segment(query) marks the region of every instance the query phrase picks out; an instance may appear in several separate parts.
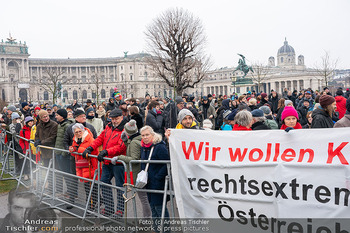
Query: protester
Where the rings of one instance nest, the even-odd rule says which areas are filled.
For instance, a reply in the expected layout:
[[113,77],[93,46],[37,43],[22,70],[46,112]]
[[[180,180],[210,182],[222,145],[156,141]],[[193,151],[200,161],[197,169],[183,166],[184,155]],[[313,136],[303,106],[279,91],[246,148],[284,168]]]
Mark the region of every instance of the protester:
[[265,124],[271,128],[272,129],[279,129],[277,122],[275,121],[272,115],[272,114],[271,110],[269,106],[262,106],[258,109],[261,109],[263,112],[266,119]]
[[129,120],[129,112],[127,108],[127,103],[123,101],[120,101],[119,108],[120,109],[122,110],[124,118],[127,118],[125,119]]
[[211,121],[213,125],[213,130],[215,126],[215,121],[216,113],[215,108],[211,105],[210,104],[207,97],[205,95],[203,98],[203,102],[202,106],[199,107],[199,115],[201,115],[201,119],[204,121],[206,119],[212,120]]
[[246,110],[242,110],[237,113],[234,119],[235,124],[234,125],[232,130],[235,131],[241,131],[252,130],[251,127],[253,122],[253,118],[251,112],[250,112]]
[[[70,124],[74,123],[74,119],[67,119],[68,114],[66,110],[64,109],[58,109],[56,115],[56,119],[58,123],[57,134],[55,145],[55,148],[61,149],[65,149],[63,139],[64,141],[64,136],[67,129]],[[68,173],[70,173],[70,158],[69,153],[57,150],[55,153],[56,165],[58,170]],[[56,191],[59,193],[63,193],[63,176],[66,180],[65,184],[69,183],[69,178],[63,175],[59,175],[58,177],[57,175],[57,187]],[[70,188],[67,185],[67,189]]]
[[96,111],[96,118],[98,118],[102,120],[102,123],[105,119],[106,111],[103,105],[101,103],[98,107],[98,109]]
[[92,125],[94,128],[96,132],[97,136],[100,135],[104,128],[103,123],[103,121],[99,118],[95,118],[95,113],[93,108],[88,108],[86,112],[86,122]]
[[286,106],[283,111],[281,116],[282,124],[281,128],[279,129],[285,130],[288,128],[298,129],[302,129],[302,127],[300,123],[298,122],[299,118],[299,116],[297,112],[293,106]]
[[[142,139],[141,142],[141,159],[146,160],[150,159],[151,161],[160,160],[168,160],[170,159],[168,151],[165,143],[162,139],[161,135],[154,132],[150,126],[145,126],[140,130]],[[167,176],[167,164],[154,164],[150,163],[148,169],[148,179],[147,184],[145,188],[155,190],[164,190],[165,180],[166,175]],[[148,193],[148,198],[150,205],[152,213],[153,223],[154,229],[159,233],[160,220],[162,212],[163,204],[163,198],[164,194],[160,193]],[[164,217],[169,219],[169,215],[166,205]],[[145,170],[147,164],[143,163],[141,165],[141,169]]]
[[350,127],[350,98],[346,100],[346,111],[344,117],[342,118],[334,124],[334,128],[346,127]]
[[346,103],[347,99],[343,96],[343,92],[340,88],[339,90],[337,90],[335,98],[336,102],[336,109],[335,111],[339,113],[339,119],[343,118],[344,114],[345,116],[346,108]]
[[184,104],[185,104],[182,98],[180,97],[176,97],[175,102],[176,103],[171,103],[169,113],[167,114],[167,118],[165,123],[165,127],[168,129],[171,128],[175,128],[177,125],[177,121],[179,112],[183,109],[184,109]]
[[86,104],[87,105],[85,105],[83,110],[86,112],[88,108],[92,107],[92,103],[91,99],[87,99]]
[[224,113],[229,110],[231,110],[230,101],[231,103],[230,99],[224,99],[223,101],[222,99],[222,104],[220,108],[217,111],[217,120],[218,126],[222,127],[222,126],[224,123]]
[[74,111],[78,110],[76,109],[81,107],[82,106],[78,104],[76,99],[74,99],[73,102],[74,103],[70,106],[72,106],[72,110]]
[[251,112],[253,119],[253,123],[251,127],[252,130],[270,130],[271,128],[267,125],[265,123],[266,119],[264,115],[264,112],[260,109],[256,109]]
[[[84,178],[93,179],[95,171],[98,167],[98,162],[96,158],[79,155],[72,152],[83,153],[91,144],[94,140],[93,136],[91,132],[85,129],[84,125],[79,123],[75,123],[72,127],[73,133],[74,131],[73,144],[68,148],[71,154],[75,160],[76,170],[76,175]],[[85,192],[86,196],[86,200],[89,204],[89,210],[96,210],[98,197],[98,189],[97,185],[94,185],[91,195],[91,200],[88,200],[89,193],[91,188],[91,182],[83,179],[79,180],[84,183]],[[93,155],[98,155],[98,148],[89,153]],[[100,179],[97,175],[95,179]]]
[[[12,121],[8,128],[8,130],[10,133],[8,140],[13,142],[13,147],[18,151],[21,153],[23,153],[22,148],[21,148],[19,143],[19,139],[17,136],[22,128],[21,118],[17,112],[13,112],[11,115],[11,119]],[[16,152],[14,152],[15,160],[15,174],[18,175],[20,174],[23,163],[23,156]]]
[[[27,150],[30,150],[30,145],[29,141],[30,139],[31,129],[34,123],[34,121],[33,117],[29,116],[27,116],[24,121],[24,125],[22,129],[19,134],[19,136],[27,139],[28,140],[21,139],[20,138],[19,143],[22,149],[24,155],[25,153],[26,155]],[[29,165],[30,161],[28,160],[27,159],[23,173],[24,175],[24,180],[28,180],[29,179],[28,175],[30,175],[29,172]],[[30,156],[29,159],[31,159]],[[29,156],[29,153],[28,154]]]
[[[115,165],[111,164],[110,160],[104,160],[104,157],[112,158],[115,156],[124,155],[126,151],[126,147],[121,138],[121,134],[124,128],[124,125],[128,122],[124,118],[122,114],[122,110],[118,109],[114,109],[110,114],[111,119],[112,121],[107,125],[105,129],[84,152],[83,155],[89,154],[98,148],[98,147],[102,146],[102,150],[98,155],[98,159],[101,163],[103,160],[102,170],[101,181],[105,183],[110,184],[113,177],[115,178],[115,182],[117,187],[123,187],[124,181],[124,168],[122,164],[118,163]],[[114,213],[114,204],[111,187],[106,186],[102,186],[103,203],[105,204],[105,216],[112,216]],[[124,214],[124,201],[122,197],[123,192],[118,189],[117,192],[118,201],[117,208],[117,216],[121,218]]]
[[213,125],[211,121],[212,120],[206,119],[203,121],[203,129],[206,130],[213,130]]
[[305,129],[309,129],[311,128],[312,118],[312,111],[309,111],[306,116],[307,122],[306,124],[302,125],[302,128]]
[[313,111],[311,128],[333,128],[334,124],[333,120],[332,119],[333,114],[336,107],[336,101],[333,96],[327,95],[322,95],[320,98],[320,106],[316,109]]
[[29,104],[26,102],[24,102],[20,105],[22,106],[21,111],[22,115],[22,119],[23,119],[28,116],[31,116],[31,113]]
[[157,101],[152,100],[148,105],[147,110],[148,108],[148,113],[146,117],[145,125],[149,125],[155,132],[160,134],[163,136],[165,131],[164,130],[164,125],[165,125],[163,116],[160,110],[159,102]]
[[[220,128],[221,130],[228,131],[232,131],[232,125],[228,122],[230,122],[227,118],[231,113],[233,111],[228,110],[224,110],[226,111],[222,114],[223,116],[223,123],[221,127]],[[223,102],[224,104],[224,101]]]
[[135,120],[137,125],[137,128],[140,129],[143,127],[143,121],[142,117],[139,113],[139,108],[136,106],[131,106],[129,109],[130,116],[131,120]]
[[[141,136],[137,127],[137,124],[135,120],[131,120],[125,124],[123,133],[121,137],[125,144],[127,148],[126,155],[122,155],[116,156],[112,158],[112,164],[116,165],[117,161],[124,161],[127,165],[128,182],[133,184],[137,184],[136,183],[137,174],[141,171],[141,167],[140,163],[132,163],[133,180],[131,182],[130,177],[129,165],[128,163],[132,160],[140,160],[141,146]],[[151,211],[146,192],[137,192],[139,198],[142,206],[143,217],[147,219],[152,217]]]

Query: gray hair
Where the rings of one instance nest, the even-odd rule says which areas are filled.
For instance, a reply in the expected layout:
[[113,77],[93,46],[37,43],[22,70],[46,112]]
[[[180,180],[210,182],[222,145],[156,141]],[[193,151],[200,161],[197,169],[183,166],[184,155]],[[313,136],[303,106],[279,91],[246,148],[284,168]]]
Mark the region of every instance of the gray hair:
[[241,110],[243,111],[239,111],[236,115],[234,119],[235,124],[237,124],[245,127],[250,126],[253,119],[251,112],[250,112],[246,110]]
[[151,127],[147,125],[143,127],[142,127],[140,131],[140,133],[141,133],[146,130],[149,130],[152,135],[155,135],[155,133],[152,127]]
[[81,129],[84,133],[85,129],[84,125],[80,124],[82,123],[75,123],[72,127],[73,132],[76,131],[74,130],[78,128]]
[[254,117],[252,118],[256,121],[254,122],[263,122],[267,119],[266,118],[265,116],[261,117]]

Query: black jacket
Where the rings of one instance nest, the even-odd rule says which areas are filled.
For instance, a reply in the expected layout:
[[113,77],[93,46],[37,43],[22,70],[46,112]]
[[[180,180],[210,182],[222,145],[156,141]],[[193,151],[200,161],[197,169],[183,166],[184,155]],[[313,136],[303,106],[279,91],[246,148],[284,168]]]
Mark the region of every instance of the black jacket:
[[332,119],[325,110],[321,108],[318,108],[314,110],[312,114],[312,121],[311,128],[333,128],[334,124]]
[[162,114],[157,114],[151,110],[149,110],[147,115],[145,125],[149,125],[154,131],[155,132],[161,134],[163,137],[164,135],[164,119]]
[[271,110],[273,114],[277,113],[278,103],[279,99],[277,95],[274,97],[271,96],[270,100],[271,104]]
[[251,129],[252,127],[252,130],[268,130],[272,129],[263,122],[256,122],[252,125]]
[[131,115],[130,119],[132,119],[136,121],[136,124],[139,131],[143,126],[144,125],[142,116],[139,114],[134,114],[136,115]]

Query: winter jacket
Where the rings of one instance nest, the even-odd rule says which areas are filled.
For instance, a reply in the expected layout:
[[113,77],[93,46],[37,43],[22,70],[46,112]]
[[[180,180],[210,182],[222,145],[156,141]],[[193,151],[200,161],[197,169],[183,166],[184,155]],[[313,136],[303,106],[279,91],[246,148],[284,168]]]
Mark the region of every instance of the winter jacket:
[[[65,132],[63,141],[64,149],[69,150],[69,147],[72,145],[73,141],[74,133],[72,129],[73,125],[78,122],[70,124],[67,128]],[[83,122],[84,127],[88,128],[91,132],[94,138],[98,137],[95,129],[91,124],[85,122],[84,124]]]
[[252,128],[251,126],[252,130],[270,130],[271,128],[264,123],[266,122],[255,122],[252,126]]
[[136,124],[139,131],[143,126],[144,125],[143,122],[142,116],[139,114],[134,114],[136,115],[131,115],[131,119],[135,120],[136,122]]
[[[145,188],[147,189],[160,190],[164,189],[165,182],[165,178],[167,174],[167,164],[150,164],[148,170],[148,182]],[[168,151],[166,145],[164,141],[163,142],[160,134],[155,134],[153,141],[153,145],[150,147],[142,147],[141,150],[141,156],[140,156],[142,160],[148,160],[150,152],[152,147],[154,147],[153,152],[151,156],[151,161],[156,160],[168,160],[170,159]],[[155,193],[148,193],[148,200],[151,205],[162,205],[163,199],[163,194]],[[143,163],[141,165],[141,169],[144,170],[147,164]]]
[[274,120],[273,120],[272,116],[268,115],[269,116],[266,116],[265,124],[271,128],[272,129],[279,129],[277,122]]
[[109,102],[106,107],[106,111],[110,111],[109,110],[111,111],[115,109],[116,107],[115,103],[114,102],[112,103],[111,104],[110,100],[114,98],[110,98],[109,100]]
[[95,128],[97,136],[100,135],[104,128],[103,121],[99,118],[95,118],[91,119],[86,119],[86,122],[90,124]]
[[[124,161],[125,163],[129,163],[132,160],[140,160],[141,144],[141,135],[138,133],[129,137],[128,141],[125,144],[127,148],[126,151],[126,155],[120,155],[119,154],[118,159]],[[136,184],[136,180],[137,176],[141,169],[140,163],[133,163],[132,166],[133,180],[133,184]],[[127,169],[128,183],[130,183],[130,177],[129,164],[128,164],[127,165]]]
[[273,114],[277,113],[278,103],[279,99],[277,95],[274,97],[271,96],[270,100],[271,104],[271,110]]
[[221,130],[226,131],[232,131],[232,126],[229,124],[224,123],[220,128]]
[[319,107],[320,108],[315,109],[312,114],[312,121],[311,128],[333,128],[334,124],[332,119],[328,114],[323,108]]
[[169,108],[169,110],[167,114],[167,118],[165,120],[165,126],[167,129],[170,128],[175,128],[177,124],[177,116],[180,110],[177,107],[175,103],[169,103],[169,104],[166,108],[166,109]]
[[[70,125],[75,122],[74,120],[70,119],[66,119],[62,122],[59,122],[57,130],[57,135],[55,145],[55,147],[61,149],[65,149],[64,144],[64,136],[66,131],[69,126]],[[56,156],[57,155],[60,154],[65,156],[68,155],[68,152],[55,151]]]
[[253,130],[251,128],[247,128],[247,127],[236,124],[235,123],[232,130],[235,131],[248,131]]
[[[29,140],[30,138],[31,132],[31,128],[26,125],[24,125],[22,129],[20,131],[19,136],[20,136]],[[20,139],[19,142],[20,145],[24,154],[26,153],[27,149],[31,148],[30,147],[29,142],[23,139]]]
[[305,97],[300,100],[299,101],[297,108],[299,108],[303,106],[305,100],[307,100],[309,103],[309,108],[312,109],[313,109],[314,103],[314,99],[310,98],[305,98]]
[[[78,140],[75,135],[73,138],[73,142],[72,147],[74,148],[74,152],[81,153],[83,153],[86,148],[89,147],[94,140],[92,135],[90,131],[86,130],[83,135],[82,138],[81,143],[78,143]],[[98,162],[97,158],[88,157],[87,159],[89,163],[89,167],[79,168],[76,167],[76,174],[77,176],[86,178],[91,179],[93,178],[95,170],[98,168]],[[79,161],[84,159],[81,155],[77,155],[72,153],[70,154],[74,157],[76,162]],[[95,155],[99,154],[98,153],[98,149],[97,148],[90,154]],[[88,182],[85,180],[79,180],[82,182]],[[96,181],[98,178],[98,176],[96,176]]]
[[[55,122],[51,120],[49,120],[49,121],[45,123],[41,121],[37,126],[36,131],[35,137],[35,141],[40,140],[41,141],[41,145],[50,147],[54,147],[55,145],[57,133],[58,124]],[[46,158],[47,159],[52,158],[52,150],[43,148],[41,148],[41,154],[42,158]]]
[[159,112],[155,113],[152,108],[152,110],[148,112],[146,119],[145,125],[147,125],[151,127],[154,131],[154,132],[158,133],[162,135],[164,135],[164,120],[163,115]]
[[307,124],[307,117],[306,117],[309,110],[310,112],[310,108],[303,106],[301,106],[301,107],[297,109],[299,114],[300,114],[300,124],[303,125]]
[[[36,127],[36,125],[33,125],[31,129],[30,139],[34,141],[35,141]],[[32,142],[30,145],[32,150],[32,154],[36,154],[36,148]]]
[[223,114],[226,110],[230,110],[230,105],[229,107],[230,100],[228,99],[226,99],[222,101],[222,106],[218,109],[217,114],[218,118],[217,120],[219,125],[222,126],[223,124]]
[[337,106],[336,112],[340,113],[339,114],[339,119],[343,118],[344,114],[345,116],[346,108],[346,103],[347,99],[342,96],[337,96],[335,97],[336,103],[336,108]]
[[343,118],[338,121],[334,124],[334,128],[346,127],[350,127],[350,113],[346,113]]
[[[215,129],[215,119],[217,115],[215,109],[211,104],[210,106],[208,102],[206,105],[204,103],[199,109],[200,114],[201,112],[202,119],[202,123],[205,119],[209,119],[212,122],[213,125],[212,129]],[[212,114],[213,116],[214,117],[210,119],[209,118]]]
[[[124,143],[121,138],[121,134],[124,128],[124,126],[127,122],[124,118],[123,120],[118,126],[114,128],[111,122],[106,127],[104,131],[96,138],[90,146],[95,150],[96,149],[100,146],[102,145],[102,150],[107,150],[108,154],[106,157],[111,158],[112,158],[119,155],[125,154],[126,150],[126,147]],[[104,164],[108,165],[109,163],[110,165],[110,160],[104,160]]]

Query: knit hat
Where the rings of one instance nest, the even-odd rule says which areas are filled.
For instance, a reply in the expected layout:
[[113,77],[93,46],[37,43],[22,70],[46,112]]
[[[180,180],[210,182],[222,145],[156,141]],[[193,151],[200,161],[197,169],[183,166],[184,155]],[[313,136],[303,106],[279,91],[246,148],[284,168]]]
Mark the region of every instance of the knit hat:
[[59,111],[58,109],[56,113],[65,119],[67,118],[67,114],[68,114],[66,110],[64,109],[59,109]]
[[45,110],[40,110],[38,114],[40,119],[45,115],[49,115],[47,111]]
[[282,122],[286,117],[293,116],[297,118],[298,120],[299,118],[298,114],[297,112],[293,106],[286,106],[283,111],[281,117]]
[[251,112],[251,113],[253,117],[263,117],[264,116],[264,112],[260,109],[256,109]]
[[184,102],[182,98],[183,97],[176,97],[175,102],[177,103],[175,104],[179,104],[183,102]]
[[322,95],[320,98],[319,102],[322,108],[326,108],[327,106],[333,104],[331,103],[335,102],[335,98],[329,95]]
[[290,100],[285,100],[284,103],[285,107],[286,106],[291,103],[294,103]]
[[8,107],[8,111],[9,110],[13,112],[17,111],[16,110],[16,107],[12,105]]
[[74,118],[75,118],[81,115],[85,115],[85,112],[83,110],[77,109],[74,113]]
[[194,118],[194,116],[192,112],[190,110],[186,109],[182,109],[178,114],[178,122],[181,123],[184,118],[189,115],[190,116],[193,118]]
[[227,119],[228,115],[232,112],[229,110],[225,110],[225,112],[223,114],[223,118],[226,119]]
[[39,110],[40,111],[41,110],[40,106],[36,106],[34,110],[34,111]]
[[343,94],[344,94],[342,90],[338,89],[336,92],[336,95],[339,96],[343,96]]
[[25,124],[30,121],[34,121],[33,117],[29,116],[27,116],[24,120],[24,122]]
[[137,125],[135,120],[131,119],[133,120],[131,120],[127,123],[124,126],[124,130],[127,135],[127,136],[131,137],[130,136],[137,133],[138,131]]
[[91,99],[87,99],[86,103],[92,103]]
[[169,103],[170,102],[170,98],[169,97],[165,97],[164,100],[165,100]]
[[203,128],[206,129],[212,129],[213,125],[213,124],[209,119],[205,119],[203,122]]
[[227,116],[227,120],[233,121],[237,113],[237,110],[234,110]]
[[30,105],[26,102],[23,102],[21,105],[23,109],[24,107]]
[[271,113],[271,109],[267,106],[262,106],[258,109],[261,109],[265,115],[269,115]]
[[115,109],[111,111],[109,115],[110,118],[115,117],[117,117],[122,116],[122,112],[123,113],[121,109]]
[[17,112],[13,112],[11,115],[11,119],[13,120],[21,117],[19,115]]
[[86,110],[86,114],[87,116],[90,112],[94,112],[94,109],[91,107]]
[[267,98],[267,94],[265,93],[261,93],[261,97],[263,100],[266,96]]

